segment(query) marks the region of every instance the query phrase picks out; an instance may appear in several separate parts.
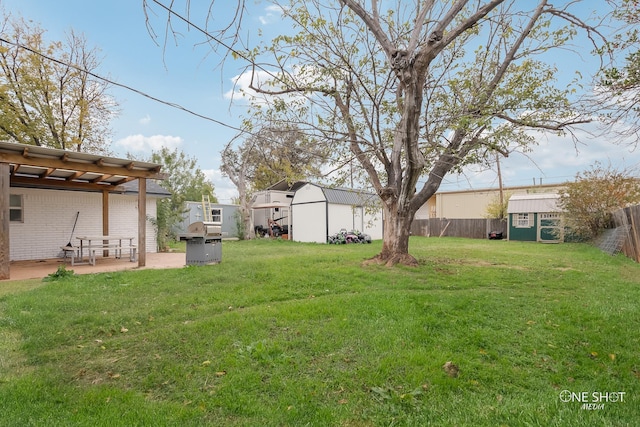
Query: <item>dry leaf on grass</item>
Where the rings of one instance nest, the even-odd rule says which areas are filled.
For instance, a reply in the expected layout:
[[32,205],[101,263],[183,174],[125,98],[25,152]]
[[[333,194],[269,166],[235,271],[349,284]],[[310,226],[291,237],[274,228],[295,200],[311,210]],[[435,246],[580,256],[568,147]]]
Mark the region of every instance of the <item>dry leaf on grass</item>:
[[454,362],[448,361],[443,365],[443,369],[450,377],[454,378],[458,376],[459,370],[458,366],[453,363]]

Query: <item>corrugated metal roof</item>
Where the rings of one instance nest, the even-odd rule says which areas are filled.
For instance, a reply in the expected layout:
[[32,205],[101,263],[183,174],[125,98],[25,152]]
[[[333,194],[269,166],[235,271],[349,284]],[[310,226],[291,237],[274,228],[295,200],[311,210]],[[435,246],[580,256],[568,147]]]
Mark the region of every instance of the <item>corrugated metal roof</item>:
[[165,179],[165,174],[160,173],[161,168],[160,164],[104,156],[100,155],[0,141],[0,162],[10,164],[11,185],[37,188],[41,187],[52,188],[79,189],[85,191],[118,191],[117,187],[136,178]]
[[525,213],[548,212],[562,212],[562,210],[559,206],[559,194],[551,193],[537,193],[535,194],[525,194],[513,195],[509,200],[507,212],[510,213]]
[[[169,197],[173,194],[153,180],[147,180],[146,187],[146,193],[149,195],[154,195],[162,197]],[[133,180],[121,185],[125,193],[134,194],[138,194],[139,184],[138,180]]]
[[338,188],[320,187],[324,193],[328,203],[341,204],[355,206],[364,206],[376,201],[376,196],[375,194],[357,190]]
[[290,183],[286,180],[282,180],[277,183],[267,188],[267,190],[282,191],[292,191],[294,192],[308,182],[304,181],[297,181]]

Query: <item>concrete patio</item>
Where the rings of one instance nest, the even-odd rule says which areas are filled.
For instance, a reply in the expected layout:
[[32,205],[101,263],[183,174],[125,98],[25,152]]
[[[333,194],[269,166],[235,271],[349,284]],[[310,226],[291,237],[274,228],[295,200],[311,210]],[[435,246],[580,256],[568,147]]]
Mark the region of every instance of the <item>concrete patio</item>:
[[[97,257],[95,266],[87,264],[71,266],[70,260],[61,258],[23,261],[11,261],[10,266],[10,279],[0,281],[0,283],[10,280],[40,279],[46,277],[51,273],[55,273],[60,265],[65,264],[67,270],[72,270],[77,274],[87,274],[114,271],[140,269],[137,262],[130,262],[127,257],[117,259],[112,257]],[[186,253],[146,253],[146,266],[141,269],[182,268],[186,263]]]

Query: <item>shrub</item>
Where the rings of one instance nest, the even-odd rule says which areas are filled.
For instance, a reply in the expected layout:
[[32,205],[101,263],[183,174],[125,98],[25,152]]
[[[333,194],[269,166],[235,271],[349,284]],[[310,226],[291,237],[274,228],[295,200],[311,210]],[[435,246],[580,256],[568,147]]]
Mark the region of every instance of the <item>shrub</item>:
[[595,237],[605,229],[609,227],[612,221],[612,213],[621,208],[635,204],[640,203],[640,181],[632,175],[631,171],[618,170],[610,166],[606,167],[596,162],[589,170],[577,174],[575,182],[568,183],[560,198],[560,205],[566,213],[566,224],[573,232],[576,237],[591,239]]

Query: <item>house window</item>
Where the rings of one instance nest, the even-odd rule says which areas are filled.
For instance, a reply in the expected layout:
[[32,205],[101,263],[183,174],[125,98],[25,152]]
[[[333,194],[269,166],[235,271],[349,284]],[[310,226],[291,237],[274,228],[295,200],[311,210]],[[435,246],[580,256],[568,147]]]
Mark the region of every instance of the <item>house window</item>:
[[211,214],[212,212],[212,222],[222,223],[222,209],[216,208],[217,209],[212,209]]
[[10,194],[10,222],[23,222],[23,195]]
[[529,213],[518,213],[516,217],[515,226],[517,228],[530,228],[532,225],[532,221],[533,215]]

